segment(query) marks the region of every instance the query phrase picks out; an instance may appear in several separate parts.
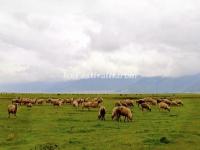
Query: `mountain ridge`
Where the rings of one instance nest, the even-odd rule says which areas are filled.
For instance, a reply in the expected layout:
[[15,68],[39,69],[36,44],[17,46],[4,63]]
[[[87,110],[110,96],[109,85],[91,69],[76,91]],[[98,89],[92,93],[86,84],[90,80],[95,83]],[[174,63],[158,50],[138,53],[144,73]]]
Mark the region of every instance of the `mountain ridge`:
[[173,93],[200,92],[200,74],[196,75],[185,76],[179,77],[147,77],[139,76],[135,78],[91,78],[75,80],[65,81],[60,81],[48,82],[50,81],[42,82],[36,82],[16,83],[5,83],[0,85],[0,92],[24,92],[55,93],[59,92],[66,93],[120,93]]

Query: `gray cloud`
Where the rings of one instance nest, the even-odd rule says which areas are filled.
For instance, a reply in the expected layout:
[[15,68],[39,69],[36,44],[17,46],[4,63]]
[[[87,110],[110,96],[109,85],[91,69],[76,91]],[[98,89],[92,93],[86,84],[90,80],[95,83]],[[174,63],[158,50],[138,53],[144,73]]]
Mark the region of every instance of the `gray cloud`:
[[200,52],[198,39],[200,38],[200,2],[194,0],[188,1],[178,0],[161,2],[157,0],[149,1],[148,0],[136,1],[129,0],[125,2],[117,0],[103,1],[86,0],[88,1],[64,1],[46,0],[42,1],[36,0],[23,0],[21,1],[13,0],[12,3],[4,0],[0,0],[0,82],[42,81],[45,80],[65,80],[67,76],[80,74],[85,75],[93,73],[132,73],[147,76],[177,76],[200,73],[199,62]]

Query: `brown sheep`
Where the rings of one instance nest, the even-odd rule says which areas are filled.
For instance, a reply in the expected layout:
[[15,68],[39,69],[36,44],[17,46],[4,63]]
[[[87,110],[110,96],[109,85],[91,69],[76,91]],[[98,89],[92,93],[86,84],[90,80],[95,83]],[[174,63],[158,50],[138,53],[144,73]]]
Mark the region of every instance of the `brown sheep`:
[[132,121],[132,114],[130,109],[124,106],[121,106],[117,107],[113,109],[112,118],[113,119],[116,117],[118,121],[120,118],[120,116],[124,116],[124,123],[127,119],[127,121]]
[[42,104],[43,104],[45,100],[43,99],[38,99],[36,102],[36,103],[41,105]]
[[118,106],[122,106],[121,102],[119,101],[118,100],[115,104],[116,108]]
[[125,100],[121,100],[120,103],[123,105],[121,106],[129,107],[133,107],[134,106],[134,102],[132,100],[126,99]]
[[32,103],[28,103],[27,106],[28,107],[32,107]]
[[137,105],[138,103],[138,108],[139,106],[139,105],[145,102],[145,100],[143,99],[138,99],[140,100],[136,100]]
[[160,102],[159,105],[159,111],[161,109],[168,110],[170,113],[170,109],[169,105],[164,102]]
[[152,98],[146,98],[144,99],[146,103],[147,102],[151,105],[155,105],[153,106],[157,105],[157,101]]
[[58,99],[51,99],[51,104],[52,102],[53,106],[61,106],[62,105],[62,101],[61,101]]
[[101,106],[99,110],[98,119],[101,120],[105,120],[105,118],[106,110],[104,106]]
[[172,101],[170,106],[178,106],[177,102],[176,101]]
[[30,99],[28,98],[22,98],[21,100],[21,104],[26,105],[29,103],[30,103]]
[[12,115],[16,116],[17,110],[17,103],[12,104],[8,105],[8,114],[9,116],[8,117],[10,118],[10,114],[14,114]]
[[31,99],[30,98],[29,103],[34,104],[36,104],[37,100],[38,99]]
[[65,99],[64,102],[64,103],[69,104],[71,104],[73,102],[73,98],[69,99]]
[[96,97],[98,98],[94,98],[93,101],[99,102],[102,103],[103,102],[103,98],[101,97]]
[[149,104],[145,102],[146,103],[142,103],[141,105],[142,109],[142,112],[145,108],[146,109],[150,111],[151,111],[150,105]]
[[120,112],[119,107],[114,107],[112,111],[112,114],[111,117],[113,121],[115,118],[119,121],[120,117]]
[[87,102],[83,102],[82,105],[82,110],[84,108],[88,108],[89,111],[89,108],[98,108],[100,104],[102,101],[89,101]]
[[77,100],[74,100],[72,103],[73,106],[78,109],[79,104]]
[[167,99],[164,99],[161,101],[169,105],[170,106],[172,102],[171,101]]
[[12,100],[12,104],[16,103],[21,104],[21,99],[19,98],[14,99]]
[[180,100],[175,100],[178,105],[182,105],[183,107],[183,102]]

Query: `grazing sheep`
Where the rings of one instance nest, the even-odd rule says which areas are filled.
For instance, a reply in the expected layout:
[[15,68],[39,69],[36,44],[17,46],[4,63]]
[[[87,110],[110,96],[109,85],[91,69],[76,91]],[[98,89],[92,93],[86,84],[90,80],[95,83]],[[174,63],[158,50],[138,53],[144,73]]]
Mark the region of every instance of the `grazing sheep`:
[[64,103],[69,104],[71,104],[73,102],[73,98],[69,99],[65,99],[64,102]]
[[159,111],[161,109],[168,110],[170,113],[170,109],[169,105],[164,102],[160,102],[159,105]]
[[176,101],[172,101],[170,106],[178,106],[177,102]]
[[12,100],[12,104],[16,103],[21,104],[21,99],[19,98],[14,99]]
[[138,103],[138,108],[139,106],[139,105],[145,102],[145,100],[143,99],[138,99],[140,100],[136,100],[137,105]]
[[118,106],[122,106],[121,102],[119,101],[118,100],[115,104],[116,108]]
[[120,101],[122,107],[123,106],[128,107],[127,103],[124,101]]
[[124,106],[118,106],[120,107],[116,107],[113,109],[112,116],[112,121],[115,117],[119,122],[120,116],[124,116],[124,123],[127,119],[127,121],[132,121],[132,114],[130,109]]
[[146,103],[147,102],[151,105],[155,105],[153,106],[157,105],[157,101],[152,98],[146,98],[144,99]]
[[35,99],[31,99],[29,102],[32,104],[36,104],[37,100],[36,97]]
[[105,120],[105,118],[106,110],[104,106],[101,106],[99,110],[98,119],[101,120]]
[[36,102],[36,103],[41,105],[42,104],[44,103],[44,99],[38,99]]
[[49,97],[46,101],[46,103],[51,103],[52,101],[51,97],[50,99]]
[[141,105],[142,109],[142,112],[145,108],[146,109],[150,111],[151,111],[150,105],[149,104],[145,102],[146,103],[142,103]]
[[134,106],[134,102],[132,100],[126,99],[125,100],[121,100],[120,103],[123,105],[121,106],[129,107],[133,107]]
[[172,102],[171,101],[167,99],[163,99],[163,101],[161,101],[169,105],[170,106]]
[[178,105],[182,105],[183,107],[183,102],[180,100],[175,100]]
[[30,103],[30,99],[28,98],[22,98],[21,100],[21,104],[26,105],[29,103]]
[[78,109],[79,104],[77,100],[74,100],[72,103],[73,106]]
[[28,107],[32,107],[32,103],[28,103],[27,106]]
[[161,103],[162,101],[163,100],[159,98],[155,101],[157,101],[157,104]]
[[99,102],[102,103],[103,102],[103,98],[101,97],[96,97],[98,98],[94,98],[93,101]]
[[8,114],[9,116],[8,117],[10,118],[10,114],[12,114],[16,116],[17,110],[17,103],[12,104],[8,105]]
[[83,102],[82,105],[82,110],[84,108],[88,108],[89,111],[89,108],[98,108],[102,101],[100,100],[97,101],[93,101]]
[[124,123],[127,119],[127,121],[132,121],[132,114],[130,109],[126,107],[122,106],[119,106],[120,114],[120,116],[124,116]]
[[62,101],[61,101],[58,99],[51,99],[51,104],[52,102],[53,106],[61,106],[62,105]]
[[120,118],[120,112],[119,107],[114,107],[112,111],[112,115],[111,116],[112,120],[116,119],[118,122]]

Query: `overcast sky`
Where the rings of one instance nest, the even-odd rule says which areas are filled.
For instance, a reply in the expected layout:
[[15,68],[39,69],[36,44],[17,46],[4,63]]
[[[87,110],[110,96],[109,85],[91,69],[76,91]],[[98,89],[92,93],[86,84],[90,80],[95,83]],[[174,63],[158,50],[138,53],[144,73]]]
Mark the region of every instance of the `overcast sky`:
[[97,0],[0,0],[0,82],[52,81],[59,80],[65,80],[72,75],[85,75],[98,73],[101,74],[107,73],[114,74],[133,74],[147,76],[180,76],[200,73],[200,0]]

